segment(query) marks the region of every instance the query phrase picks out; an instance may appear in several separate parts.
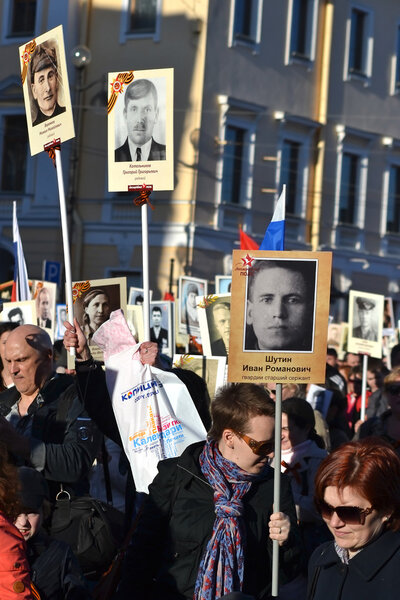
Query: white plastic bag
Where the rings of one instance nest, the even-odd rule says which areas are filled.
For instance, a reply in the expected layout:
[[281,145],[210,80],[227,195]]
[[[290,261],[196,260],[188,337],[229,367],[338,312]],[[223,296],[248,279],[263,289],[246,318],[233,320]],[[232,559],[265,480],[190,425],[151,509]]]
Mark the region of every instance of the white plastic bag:
[[122,312],[118,310],[113,312],[110,317],[94,334],[93,340],[104,352],[107,385],[125,452],[129,459],[137,491],[146,492],[157,472],[157,465],[160,460],[180,455],[188,445],[206,438],[206,431],[186,387],[175,374],[142,364],[138,351],[140,346],[133,338]]

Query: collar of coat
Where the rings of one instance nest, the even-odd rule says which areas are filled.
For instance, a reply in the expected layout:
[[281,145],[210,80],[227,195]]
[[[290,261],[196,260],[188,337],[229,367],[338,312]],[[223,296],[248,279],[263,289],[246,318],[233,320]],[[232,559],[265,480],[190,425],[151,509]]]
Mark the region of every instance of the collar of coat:
[[[375,540],[365,547],[350,560],[348,566],[357,573],[360,577],[366,581],[372,580],[380,570],[392,557],[400,548],[400,532],[386,531]],[[315,563],[317,567],[328,567],[336,563],[341,563],[340,559],[335,550],[333,542],[329,542],[322,550]]]

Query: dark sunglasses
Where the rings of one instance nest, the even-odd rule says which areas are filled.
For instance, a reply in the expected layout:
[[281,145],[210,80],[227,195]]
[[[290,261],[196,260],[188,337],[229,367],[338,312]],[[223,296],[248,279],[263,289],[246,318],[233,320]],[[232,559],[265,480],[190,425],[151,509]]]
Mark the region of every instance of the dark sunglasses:
[[236,432],[239,437],[248,445],[254,454],[261,456],[266,456],[274,451],[274,443],[272,440],[264,441],[257,441],[244,434],[240,432]]
[[362,509],[358,507],[350,506],[341,506],[333,507],[324,501],[318,502],[317,508],[324,519],[330,520],[335,512],[339,519],[345,523],[350,525],[359,524],[363,525],[365,522],[366,516],[370,514],[374,509],[373,507]]
[[388,393],[394,396],[400,395],[400,385],[398,384],[392,384],[394,385],[389,385],[386,389]]

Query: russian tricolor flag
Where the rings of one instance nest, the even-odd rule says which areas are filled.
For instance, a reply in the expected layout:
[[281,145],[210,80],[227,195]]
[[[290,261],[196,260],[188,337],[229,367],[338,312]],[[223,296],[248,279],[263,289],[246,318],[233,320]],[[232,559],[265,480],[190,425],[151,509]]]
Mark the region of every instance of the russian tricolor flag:
[[14,280],[11,299],[13,301],[26,301],[31,299],[31,295],[29,285],[25,260],[17,220],[16,200],[13,203],[13,236],[14,266]]
[[263,240],[258,250],[271,250],[284,251],[285,225],[285,211],[286,189],[286,185],[283,185],[282,193],[279,198],[271,221],[267,229]]

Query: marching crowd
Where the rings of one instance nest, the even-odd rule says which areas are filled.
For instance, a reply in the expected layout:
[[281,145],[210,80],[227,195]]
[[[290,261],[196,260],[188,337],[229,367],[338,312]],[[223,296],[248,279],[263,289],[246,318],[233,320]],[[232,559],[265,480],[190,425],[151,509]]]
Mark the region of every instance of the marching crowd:
[[[367,420],[361,421],[361,357],[348,353],[341,362],[333,349],[328,348],[325,389],[331,392],[329,408],[323,417],[306,399],[306,385],[283,385],[281,452],[281,466],[274,463],[275,385],[227,384],[210,400],[205,382],[191,370],[171,369],[186,387],[208,434],[206,440],[188,446],[179,457],[162,460],[148,494],[137,493],[113,411],[103,368],[91,356],[85,333],[77,323],[65,325],[64,348],[75,348],[75,372],[55,369],[52,343],[46,331],[35,325],[0,324],[0,599],[84,600],[88,598],[158,600],[266,599],[271,598],[272,540],[279,543],[279,598],[290,600],[352,600],[356,598],[397,598],[400,566],[400,345],[393,348],[389,370],[381,360],[368,360]],[[143,364],[158,365],[158,344],[145,341],[138,351]],[[278,467],[282,471],[280,512],[273,508],[274,469]],[[106,502],[100,502],[94,491],[95,472],[102,468]],[[110,508],[110,500],[119,497],[119,510]]]

